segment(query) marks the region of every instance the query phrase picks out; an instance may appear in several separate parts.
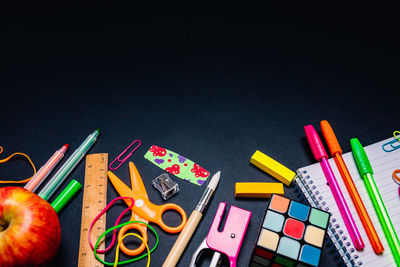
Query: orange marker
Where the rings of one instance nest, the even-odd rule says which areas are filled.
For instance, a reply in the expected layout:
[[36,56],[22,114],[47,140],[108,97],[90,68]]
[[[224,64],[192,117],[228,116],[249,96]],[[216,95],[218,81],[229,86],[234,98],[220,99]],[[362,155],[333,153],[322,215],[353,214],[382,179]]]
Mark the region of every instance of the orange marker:
[[324,137],[329,148],[330,152],[333,157],[341,175],[350,196],[360,218],[375,253],[378,254],[382,253],[384,250],[383,246],[376,231],[355,185],[352,178],[342,157],[342,151],[340,147],[337,139],[329,123],[324,119],[320,124]]

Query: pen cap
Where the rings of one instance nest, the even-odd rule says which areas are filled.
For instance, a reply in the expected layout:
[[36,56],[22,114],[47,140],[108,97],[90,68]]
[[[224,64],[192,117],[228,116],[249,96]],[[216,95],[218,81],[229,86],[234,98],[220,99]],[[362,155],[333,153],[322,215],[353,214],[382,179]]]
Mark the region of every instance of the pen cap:
[[374,172],[373,171],[368,158],[364,149],[361,144],[357,138],[352,138],[350,142],[351,142],[352,152],[361,177],[363,177],[363,175],[368,173],[372,174]]
[[333,156],[338,153],[342,155],[342,151],[334,132],[328,121],[324,120],[323,119],[320,123],[321,129],[324,137],[329,149],[332,156]]
[[304,126],[306,137],[315,159],[320,162],[321,158],[328,158],[327,154],[323,145],[316,131],[312,125],[306,125],[308,126]]
[[51,205],[57,213],[69,202],[76,193],[80,190],[82,186],[81,185],[78,181],[74,180],[72,180],[68,185],[60,194],[51,204]]

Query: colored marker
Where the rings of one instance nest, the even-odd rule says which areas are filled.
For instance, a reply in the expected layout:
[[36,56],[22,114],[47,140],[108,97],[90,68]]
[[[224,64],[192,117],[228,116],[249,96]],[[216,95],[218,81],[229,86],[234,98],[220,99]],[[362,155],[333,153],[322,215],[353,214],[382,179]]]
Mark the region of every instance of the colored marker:
[[60,168],[58,171],[52,178],[49,182],[41,191],[38,195],[44,199],[44,200],[48,200],[61,184],[81,160],[90,148],[95,142],[100,133],[99,128],[92,133],[86,139],[70,157]]
[[24,188],[30,191],[35,192],[42,183],[47,177],[54,168],[64,156],[68,148],[68,144],[65,144],[64,146],[55,152],[52,156],[39,170],[25,186]]
[[80,183],[73,179],[67,186],[51,204],[51,205],[58,214],[62,208],[63,209],[66,204],[72,199],[81,188],[82,187]]
[[332,170],[328,161],[328,157],[324,147],[317,133],[312,125],[308,125],[304,127],[307,139],[313,154],[315,158],[320,164],[323,171],[340,212],[355,248],[358,250],[362,250],[365,246],[360,234],[357,228],[353,218],[342,193]]
[[400,266],[400,242],[389,216],[373,177],[373,171],[366,153],[364,149],[361,144],[357,138],[351,138],[351,145],[353,153],[354,158],[360,174],[363,179],[365,185],[381,225],[387,240],[393,256],[397,265]]
[[384,248],[376,231],[374,227],[367,211],[356,187],[345,163],[342,156],[342,151],[339,144],[334,132],[330,125],[328,121],[322,120],[320,124],[325,139],[332,156],[342,177],[344,183],[355,207],[361,221],[375,253],[379,254],[383,252]]

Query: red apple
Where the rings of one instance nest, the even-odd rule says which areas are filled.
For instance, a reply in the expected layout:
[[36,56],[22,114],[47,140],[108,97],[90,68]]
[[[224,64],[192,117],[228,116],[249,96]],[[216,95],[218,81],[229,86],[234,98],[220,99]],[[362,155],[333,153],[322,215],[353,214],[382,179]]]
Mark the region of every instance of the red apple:
[[57,252],[61,237],[60,226],[57,214],[50,204],[35,194],[23,188],[17,187],[4,187],[0,189],[0,266],[4,267],[13,266],[42,266],[48,264]]

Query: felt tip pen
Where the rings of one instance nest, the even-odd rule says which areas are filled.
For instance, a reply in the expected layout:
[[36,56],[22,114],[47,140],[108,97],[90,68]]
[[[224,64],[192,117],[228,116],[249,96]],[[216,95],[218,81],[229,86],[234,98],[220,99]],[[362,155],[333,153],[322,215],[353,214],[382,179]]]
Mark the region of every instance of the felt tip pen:
[[39,170],[25,186],[24,188],[30,191],[35,192],[42,183],[47,177],[54,168],[60,161],[64,156],[68,148],[68,144],[65,144],[65,145],[55,152],[52,156]]
[[354,220],[348,207],[344,197],[341,191],[338,183],[328,161],[328,157],[324,147],[317,133],[312,125],[304,126],[306,137],[315,159],[319,162],[330,188],[340,212],[344,222],[354,246],[358,250],[362,250],[365,246]]
[[59,195],[51,204],[51,205],[58,214],[76,194],[81,188],[82,187],[80,183],[73,179],[68,185]]
[[366,153],[364,149],[361,144],[357,138],[351,138],[351,145],[354,158],[360,174],[363,180],[367,190],[369,196],[371,200],[385,235],[387,240],[393,256],[397,265],[400,266],[400,244],[399,239],[394,228],[389,215],[387,211],[373,177],[373,171]]
[[363,226],[370,241],[371,245],[373,249],[376,254],[381,254],[384,250],[384,248],[367,211],[356,187],[345,163],[342,156],[342,151],[335,134],[331,126],[328,121],[324,120],[320,122],[323,135],[333,158],[342,177],[344,183],[355,207]]
[[44,199],[44,200],[48,200],[70,173],[76,166],[81,160],[90,148],[95,142],[100,133],[100,129],[97,129],[85,139],[85,140],[75,151],[68,159],[60,168],[57,172],[41,191],[38,195]]

